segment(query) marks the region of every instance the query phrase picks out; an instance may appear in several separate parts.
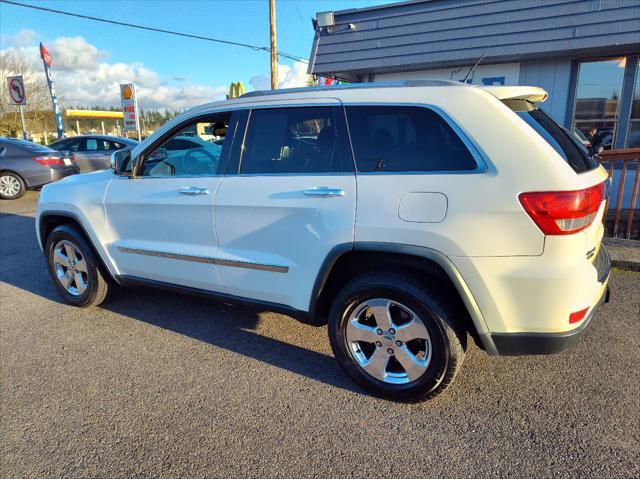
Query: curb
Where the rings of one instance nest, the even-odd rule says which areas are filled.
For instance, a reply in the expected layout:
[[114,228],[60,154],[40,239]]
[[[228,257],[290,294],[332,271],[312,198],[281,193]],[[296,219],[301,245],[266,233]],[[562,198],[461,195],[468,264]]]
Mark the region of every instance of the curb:
[[606,246],[611,258],[611,263],[613,267],[623,270],[638,272],[640,272],[640,241],[630,240],[622,240],[614,238],[604,238],[602,243]]

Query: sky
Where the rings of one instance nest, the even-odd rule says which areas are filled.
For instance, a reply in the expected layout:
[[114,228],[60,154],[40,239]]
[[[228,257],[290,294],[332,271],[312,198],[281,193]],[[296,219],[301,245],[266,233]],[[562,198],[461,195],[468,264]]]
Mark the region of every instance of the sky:
[[[183,109],[208,101],[223,99],[231,81],[242,81],[247,90],[269,88],[269,53],[249,49],[111,25],[0,3],[0,52],[12,51],[26,58],[37,68],[43,68],[36,49],[40,40],[50,49],[54,60],[52,71],[59,99],[63,105],[119,105],[118,83],[135,80],[141,107]],[[269,47],[268,0],[18,0],[25,3],[109,19]],[[389,0],[276,0],[278,49],[308,60],[314,34],[311,19],[319,11],[359,8],[393,2]],[[279,63],[280,87],[302,86],[306,79],[306,64],[282,58]]]

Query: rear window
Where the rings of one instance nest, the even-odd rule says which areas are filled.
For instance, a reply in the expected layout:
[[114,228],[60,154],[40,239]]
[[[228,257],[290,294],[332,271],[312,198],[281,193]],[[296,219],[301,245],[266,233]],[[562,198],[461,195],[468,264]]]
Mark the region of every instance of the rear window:
[[504,103],[509,107],[540,135],[569,165],[572,169],[578,173],[589,171],[597,167],[599,163],[596,159],[592,157],[583,145],[567,130],[558,124],[548,115],[542,110],[524,100],[505,100]]
[[428,108],[407,106],[354,106],[346,108],[349,128],[358,172],[408,172],[476,170],[477,164],[467,147],[448,123],[436,112]]

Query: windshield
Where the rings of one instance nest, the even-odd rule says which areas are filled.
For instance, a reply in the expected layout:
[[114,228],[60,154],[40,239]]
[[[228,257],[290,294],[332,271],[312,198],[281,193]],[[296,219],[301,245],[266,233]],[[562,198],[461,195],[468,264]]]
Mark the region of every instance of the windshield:
[[551,117],[531,103],[524,100],[505,100],[504,103],[508,106],[541,136],[547,143],[551,145],[554,149],[571,167],[575,171],[579,173],[589,171],[599,166],[599,162],[591,156],[585,147],[574,135],[554,121]]

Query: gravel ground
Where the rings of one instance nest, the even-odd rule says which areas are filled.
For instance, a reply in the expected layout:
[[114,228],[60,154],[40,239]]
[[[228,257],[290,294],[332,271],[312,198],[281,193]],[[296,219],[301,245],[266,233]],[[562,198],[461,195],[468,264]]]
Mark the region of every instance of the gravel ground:
[[513,477],[640,477],[640,273],[614,272],[612,280],[612,302],[604,307],[579,345],[568,353],[547,357],[491,358],[472,345],[457,382],[433,402],[409,405],[387,402],[367,396],[345,377],[331,355],[325,329],[302,325],[282,315],[259,312],[202,299],[146,289],[125,290],[102,308],[81,310],[62,304],[48,277],[44,262],[35,240],[33,218],[37,193],[30,193],[20,201],[0,203],[0,355],[1,373],[0,476],[8,478],[41,477],[426,477],[508,476]]

